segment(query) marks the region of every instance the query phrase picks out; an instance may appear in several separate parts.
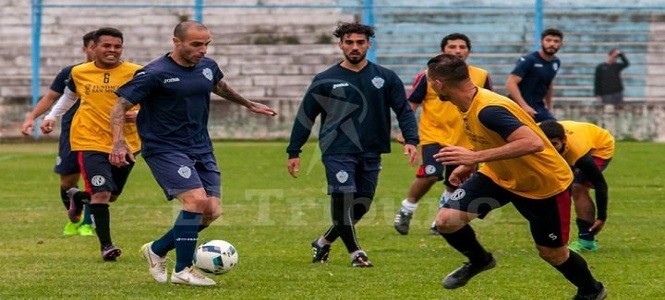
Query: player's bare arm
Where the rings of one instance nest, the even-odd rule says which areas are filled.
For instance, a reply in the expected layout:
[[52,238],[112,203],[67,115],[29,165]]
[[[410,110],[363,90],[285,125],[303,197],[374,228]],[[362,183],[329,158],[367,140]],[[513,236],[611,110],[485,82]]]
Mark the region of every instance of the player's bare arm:
[[551,83],[549,86],[548,90],[544,98],[544,101],[546,109],[551,110],[552,110],[552,100],[554,88],[554,85]]
[[532,118],[535,117],[536,112],[524,99],[519,89],[518,85],[522,80],[522,78],[513,74],[509,74],[506,84],[506,88],[511,98],[525,111],[529,114]]
[[124,127],[126,120],[126,113],[135,105],[122,97],[119,97],[118,100],[112,109],[110,115],[113,138],[113,148],[109,156],[109,160],[114,166],[121,167],[129,164],[128,157],[130,161],[135,161],[133,153],[129,152],[125,140],[124,131]]
[[507,137],[507,143],[499,147],[477,151],[470,150],[463,147],[455,146],[449,146],[441,149],[440,152],[434,155],[437,161],[445,164],[464,165],[474,165],[481,162],[485,162],[501,160],[519,157],[544,150],[544,143],[540,137],[527,126],[520,126]]
[[247,99],[242,96],[235,91],[228,83],[221,79],[218,84],[213,87],[213,93],[225,99],[247,107],[251,112],[272,116],[276,116],[277,112],[271,108],[263,104],[254,102]]
[[21,128],[22,135],[31,135],[33,132],[35,119],[44,114],[62,95],[61,93],[49,89],[43,97],[41,98],[32,111],[27,114]]

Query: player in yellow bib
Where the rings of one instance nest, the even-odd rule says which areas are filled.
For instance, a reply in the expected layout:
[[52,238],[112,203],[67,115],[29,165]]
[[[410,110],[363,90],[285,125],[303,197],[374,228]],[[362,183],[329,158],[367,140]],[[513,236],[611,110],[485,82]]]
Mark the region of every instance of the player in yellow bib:
[[[598,248],[595,237],[603,227],[607,218],[608,196],[608,185],[602,173],[608,165],[614,154],[615,146],[615,140],[609,131],[590,123],[571,121],[546,121],[538,124],[553,145],[566,161],[575,171],[575,176],[572,188],[572,195],[577,217],[576,222],[578,229],[578,240],[569,244],[569,248],[574,251],[596,251]],[[591,186],[595,189],[595,204],[589,193]]]
[[[95,222],[96,231],[100,244],[102,258],[106,261],[114,261],[121,253],[121,249],[113,245],[111,237],[109,204],[117,199],[122,191],[133,166],[133,161],[124,167],[112,166],[109,159],[113,146],[113,141],[111,129],[110,112],[117,99],[115,90],[132,78],[134,74],[142,66],[120,60],[123,48],[123,34],[115,28],[105,27],[97,30],[94,35],[95,61],[72,67],[71,76],[64,94],[42,124],[43,131],[48,132],[52,129],[54,120],[80,99],[80,106],[73,119],[70,136],[72,151],[78,152],[78,159],[86,190],[91,194],[90,210]],[[140,141],[134,121],[125,124],[126,142],[132,154],[140,150]],[[125,115],[129,120],[135,119],[136,111]]]
[[[463,124],[455,106],[449,102],[440,101],[437,94],[427,82],[426,72],[424,71],[415,78],[412,91],[408,99],[412,109],[416,111],[418,107],[422,107],[418,126],[421,145],[422,163],[417,171],[416,176],[408,190],[406,197],[401,203],[401,207],[396,213],[394,221],[394,228],[402,235],[408,234],[411,220],[420,200],[437,181],[444,180],[445,190],[440,198],[440,205],[446,202],[456,187],[446,180],[456,166],[444,166],[434,160],[433,155],[446,145],[457,145],[465,147],[471,147],[464,131]],[[468,58],[471,48],[471,41],[466,35],[459,33],[452,33],[444,37],[440,43],[441,53],[454,55],[464,60]],[[475,85],[490,90],[492,89],[492,83],[487,70],[468,65],[470,79]],[[438,234],[432,224],[431,233]]]
[[[602,284],[594,279],[584,259],[567,248],[571,204],[569,187],[573,179],[572,171],[531,117],[514,102],[507,98],[488,90],[477,87],[470,79],[466,63],[454,55],[442,54],[428,61],[428,80],[442,101],[449,101],[456,106],[462,118],[465,131],[473,148],[450,146],[443,148],[434,158],[446,165],[460,165],[452,172],[449,181],[459,187],[439,211],[436,218],[437,229],[450,246],[467,257],[469,261],[446,276],[442,284],[444,288],[453,289],[463,286],[474,276],[497,265],[495,258],[482,247],[469,223],[474,218],[483,217],[492,210],[511,203],[529,223],[532,236],[540,257],[550,264],[579,289],[574,299],[603,299],[607,293]],[[480,162],[482,167],[475,170]]]

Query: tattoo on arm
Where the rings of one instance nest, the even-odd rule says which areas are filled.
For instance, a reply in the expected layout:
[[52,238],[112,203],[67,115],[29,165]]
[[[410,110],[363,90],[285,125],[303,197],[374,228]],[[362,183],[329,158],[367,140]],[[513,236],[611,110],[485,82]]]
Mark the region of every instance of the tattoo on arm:
[[214,93],[225,99],[247,107],[248,107],[253,103],[246,99],[235,91],[229,84],[222,80],[220,80],[213,90]]
[[114,143],[118,141],[124,141],[124,134],[125,114],[130,108],[135,105],[122,97],[119,97],[118,100],[112,109],[110,117]]

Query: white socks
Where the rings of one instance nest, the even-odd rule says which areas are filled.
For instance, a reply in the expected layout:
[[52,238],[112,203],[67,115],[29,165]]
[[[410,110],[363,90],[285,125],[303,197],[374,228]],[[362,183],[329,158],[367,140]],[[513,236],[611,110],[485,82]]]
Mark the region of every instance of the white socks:
[[407,199],[404,199],[401,203],[402,207],[401,208],[402,212],[408,213],[412,213],[416,211],[418,206],[418,204],[409,202]]

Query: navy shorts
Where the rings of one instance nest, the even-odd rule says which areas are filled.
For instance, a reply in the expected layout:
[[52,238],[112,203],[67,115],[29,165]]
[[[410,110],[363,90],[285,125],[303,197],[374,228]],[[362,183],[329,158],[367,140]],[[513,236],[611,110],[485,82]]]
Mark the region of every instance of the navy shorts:
[[111,194],[117,196],[121,194],[134,164],[133,162],[126,166],[118,168],[112,165],[109,160],[109,154],[107,153],[92,151],[81,151],[76,153],[78,154],[78,159],[82,177],[85,183],[86,191],[92,194],[100,192],[111,192]]
[[337,193],[356,193],[366,197],[373,198],[378,184],[378,178],[381,167],[381,160],[380,156],[365,157],[359,154],[336,154],[334,155],[323,155],[322,160],[325,168],[328,186],[328,194]]
[[426,144],[421,147],[422,157],[422,163],[418,170],[417,169],[416,177],[420,178],[431,177],[437,177],[438,180],[444,180],[444,184],[448,187],[454,189],[458,187],[451,184],[448,179],[453,170],[459,165],[449,165],[445,166],[441,163],[436,161],[433,156],[440,151],[444,147],[439,144]]
[[529,221],[531,234],[536,244],[543,247],[557,248],[568,244],[570,221],[571,200],[569,188],[557,195],[544,199],[531,199],[517,195],[496,184],[488,177],[476,171],[472,177],[463,183],[451,196],[449,200],[442,206],[444,207],[472,213],[479,214],[479,218],[483,218],[491,211],[508,203],[512,203],[519,213]]
[[[573,183],[581,184],[586,186],[590,188],[594,188],[592,184],[584,173],[579,170],[580,169],[575,168],[574,171],[574,178]],[[610,163],[611,159],[604,159],[596,157],[593,157],[595,163],[598,168],[602,171],[604,171]]]
[[537,123],[545,121],[556,121],[556,119],[549,110],[545,108],[546,107],[542,105],[539,105],[532,107],[537,113],[534,118]]
[[71,147],[69,139],[69,130],[62,132],[59,139],[59,143],[58,154],[56,158],[56,163],[54,168],[54,172],[58,174],[63,175],[75,174],[80,173],[80,170],[78,162],[78,156],[76,152],[71,151]]
[[190,154],[178,152],[161,153],[153,154],[144,158],[154,177],[157,182],[163,190],[168,200],[171,200],[179,194],[193,189],[204,188],[208,196],[221,197],[221,174],[218,168],[215,156],[212,152],[203,154]]

